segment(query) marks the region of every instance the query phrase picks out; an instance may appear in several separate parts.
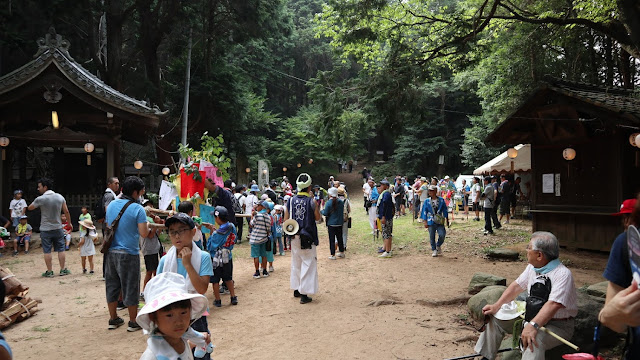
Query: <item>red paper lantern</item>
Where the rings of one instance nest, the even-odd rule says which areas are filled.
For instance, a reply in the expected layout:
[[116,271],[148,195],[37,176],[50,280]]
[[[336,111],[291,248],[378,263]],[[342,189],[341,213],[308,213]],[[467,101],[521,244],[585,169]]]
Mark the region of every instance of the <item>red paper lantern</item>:
[[180,198],[183,199],[188,198],[198,193],[202,199],[204,196],[204,180],[206,175],[204,171],[198,171],[202,180],[198,181],[193,178],[194,174],[186,174],[183,167],[183,169],[180,169]]

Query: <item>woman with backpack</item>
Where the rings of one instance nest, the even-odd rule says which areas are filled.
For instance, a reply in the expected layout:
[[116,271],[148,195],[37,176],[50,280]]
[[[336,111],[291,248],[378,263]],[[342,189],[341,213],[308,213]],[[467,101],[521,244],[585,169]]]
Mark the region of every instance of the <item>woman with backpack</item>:
[[329,260],[336,260],[335,245],[337,240],[339,251],[336,257],[344,258],[343,228],[344,222],[343,214],[344,212],[344,201],[338,198],[339,189],[333,187],[328,190],[328,193],[330,198],[326,203],[324,208],[321,212],[326,218],[326,222],[328,230],[330,250]]
[[[445,224],[449,223],[447,206],[444,198],[437,196],[438,187],[434,185],[430,185],[428,188],[429,197],[424,202],[422,208],[421,217],[424,221],[425,227],[429,230],[430,240],[432,251],[432,258],[442,254],[441,247],[444,241],[446,234]],[[435,238],[436,232],[438,235],[438,242],[436,243]]]

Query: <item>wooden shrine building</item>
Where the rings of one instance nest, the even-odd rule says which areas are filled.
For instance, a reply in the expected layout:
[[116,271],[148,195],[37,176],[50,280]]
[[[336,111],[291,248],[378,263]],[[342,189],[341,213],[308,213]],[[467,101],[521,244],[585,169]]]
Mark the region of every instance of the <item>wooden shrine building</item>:
[[[4,210],[0,212],[8,217],[7,211],[14,189],[22,189],[28,204],[37,196],[37,179],[44,176],[53,179],[55,191],[64,195],[72,211],[72,218],[82,204],[90,206],[104,189],[108,176],[121,176],[121,139],[143,145],[159,125],[159,119],[164,113],[142,101],[131,98],[111,88],[76,62],[69,54],[69,43],[51,28],[44,38],[37,41],[38,49],[33,60],[12,72],[0,77],[0,141],[8,137],[9,145],[3,147],[6,155],[0,166],[0,205]],[[91,155],[91,165],[88,164],[87,155]],[[93,148],[90,154],[84,150]]]
[[617,88],[607,88],[585,84],[553,80],[548,80],[487,137],[488,142],[496,144],[508,144],[531,143],[532,186],[531,205],[534,231],[544,230],[553,232],[558,238],[562,247],[609,251],[615,237],[623,230],[620,219],[610,215],[617,212],[623,200],[637,196],[640,189],[640,149],[630,143],[630,135],[640,132],[640,100],[633,91]]

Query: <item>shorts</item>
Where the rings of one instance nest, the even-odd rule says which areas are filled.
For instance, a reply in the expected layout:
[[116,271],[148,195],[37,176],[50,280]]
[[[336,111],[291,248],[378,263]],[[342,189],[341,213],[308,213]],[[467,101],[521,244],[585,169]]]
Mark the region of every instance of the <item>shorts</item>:
[[464,195],[463,202],[463,206],[468,206],[469,202],[469,195]]
[[63,229],[57,229],[55,230],[45,231],[41,231],[40,235],[43,252],[46,254],[51,253],[53,246],[54,251],[59,252],[65,251],[65,235]]
[[472,211],[480,211],[480,207],[479,202],[474,202],[473,204]]
[[517,206],[517,198],[514,196],[513,196],[510,201],[511,203],[511,207],[514,208]]
[[228,263],[222,265],[213,270],[213,276],[210,277],[210,283],[214,284],[219,283],[220,279],[225,282],[228,281],[232,281],[233,264],[231,258]]
[[10,218],[12,219],[12,225],[14,229],[18,229],[17,228],[19,224],[20,217],[14,217]]
[[389,219],[386,219],[386,224],[382,224],[382,235],[383,239],[388,239],[392,237],[393,227],[393,218]]
[[159,265],[159,255],[160,254],[156,253],[155,254],[147,255],[143,255],[144,259],[146,271],[150,271],[155,272],[157,269]]
[[26,243],[30,242],[30,239],[31,235],[21,235],[23,236],[18,236],[17,235],[16,240],[19,246],[23,246]]
[[109,251],[105,256],[105,277],[106,297],[107,303],[117,302],[121,291],[123,296],[123,302],[125,306],[131,306],[138,305],[140,290],[140,259],[139,255],[133,255],[115,250],[117,251]]
[[267,256],[266,246],[266,242],[258,244],[251,244],[251,257],[254,258],[262,257],[266,258]]

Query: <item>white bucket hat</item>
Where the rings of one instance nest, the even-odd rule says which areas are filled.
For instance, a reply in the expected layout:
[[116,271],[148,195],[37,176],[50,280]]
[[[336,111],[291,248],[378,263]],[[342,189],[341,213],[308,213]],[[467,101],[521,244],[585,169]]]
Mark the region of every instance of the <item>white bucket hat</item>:
[[139,312],[136,318],[136,322],[145,330],[150,332],[153,331],[151,324],[150,314],[155,312],[170,304],[184,300],[191,300],[191,319],[197,319],[204,313],[208,306],[208,302],[206,297],[200,294],[190,294],[187,287],[186,280],[182,275],[170,272],[165,272],[153,277],[147,284],[144,291],[145,305]]
[[338,195],[338,188],[333,187],[328,190],[328,195],[331,197],[336,198]]
[[502,305],[500,309],[494,316],[496,319],[503,320],[511,320],[516,318],[525,312],[525,310],[520,308],[514,300],[510,302]]

